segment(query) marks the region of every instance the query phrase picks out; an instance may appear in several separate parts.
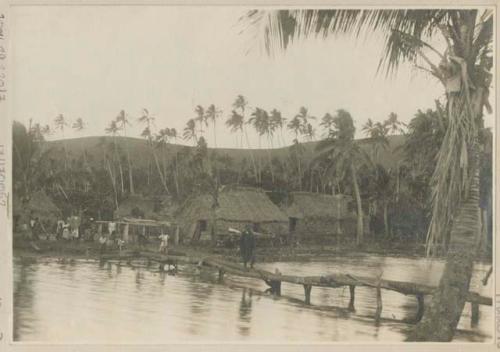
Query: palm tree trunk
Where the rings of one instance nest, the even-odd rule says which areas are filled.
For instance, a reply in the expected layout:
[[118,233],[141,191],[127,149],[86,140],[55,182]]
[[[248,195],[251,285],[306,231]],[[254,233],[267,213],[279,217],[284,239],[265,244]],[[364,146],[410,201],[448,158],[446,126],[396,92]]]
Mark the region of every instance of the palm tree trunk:
[[[479,223],[479,148],[476,134],[474,141],[470,147],[470,166],[469,171],[472,176],[468,196],[461,201],[452,222],[446,264],[438,287],[429,306],[425,310],[422,320],[408,338],[409,341],[451,341],[453,337],[461,315],[469,289],[473,266],[473,262],[476,252]],[[485,92],[483,88],[476,87],[471,102],[471,112],[476,116],[481,117],[484,104],[484,96]],[[458,104],[452,104],[450,115],[453,119],[460,114],[469,113],[459,110],[469,104]]]
[[388,216],[388,201],[384,201],[384,205],[383,212],[384,223],[385,235],[386,239],[388,239],[391,237],[389,229]]
[[[130,152],[129,147],[127,141],[125,141],[128,167],[129,184],[129,188],[130,194],[135,194],[135,191],[133,177],[133,173],[131,161],[130,156]],[[123,125],[124,133],[125,138],[126,136],[126,131],[125,122]]]
[[117,159],[120,176],[121,188],[121,192],[124,193],[124,186],[123,171],[119,154],[118,153],[116,141],[116,137],[114,135],[113,138],[113,143],[115,158]]
[[155,163],[160,179],[161,182],[164,189],[167,193],[168,194],[170,194],[168,187],[164,178],[158,158],[154,150],[154,145],[153,147],[151,140],[150,142],[150,146],[151,150]]
[[116,181],[112,171],[111,166],[106,157],[106,168],[109,174],[111,181],[113,189],[114,195],[115,207],[115,211],[118,207],[118,201],[116,185]]
[[472,181],[469,197],[461,205],[458,211],[458,216],[454,218],[451,231],[451,235],[446,264],[438,288],[435,292],[432,301],[425,311],[423,318],[409,337],[408,341],[451,341],[465,304],[466,296],[469,290],[469,286],[473,268],[473,261],[476,251],[476,241],[478,221],[479,185],[478,170]]
[[178,179],[179,175],[178,160],[178,152],[177,148],[178,146],[176,137],[174,137],[175,145],[175,177],[176,193],[178,197],[180,193],[180,189]]
[[363,213],[360,192],[359,187],[357,179],[357,174],[355,166],[351,162],[351,172],[354,191],[356,200],[357,210],[357,232],[356,243],[358,246],[362,245],[364,238],[363,217]]
[[255,158],[252,150],[250,146],[248,135],[246,128],[242,128],[244,129],[244,133],[246,138],[247,146],[249,149],[253,167],[254,169],[254,173],[256,181],[257,184],[259,181],[257,168]]
[[275,181],[274,173],[272,163],[271,151],[272,145],[271,138],[268,134],[268,144],[270,147],[268,150],[268,156],[270,171],[271,173],[272,185],[274,185]]

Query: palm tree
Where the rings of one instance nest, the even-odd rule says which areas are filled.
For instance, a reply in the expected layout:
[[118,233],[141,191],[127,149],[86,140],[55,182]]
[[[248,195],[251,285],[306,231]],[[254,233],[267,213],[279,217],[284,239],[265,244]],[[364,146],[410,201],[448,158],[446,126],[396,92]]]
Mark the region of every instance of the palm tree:
[[401,133],[403,135],[404,131],[402,127],[406,127],[406,125],[398,120],[398,115],[393,112],[391,112],[388,117],[388,118],[384,123],[385,127],[387,127],[389,131],[393,134]]
[[[472,272],[475,249],[475,237],[478,227],[478,131],[481,124],[484,108],[490,109],[488,99],[492,78],[491,70],[493,66],[492,51],[493,27],[493,10],[462,9],[394,10],[315,10],[251,10],[246,17],[254,28],[261,29],[264,46],[270,54],[278,48],[286,49],[294,37],[320,34],[325,37],[337,33],[355,34],[362,31],[383,33],[385,41],[385,50],[380,62],[380,67],[385,67],[388,73],[394,73],[402,62],[409,62],[436,78],[443,84],[447,101],[446,108],[449,119],[447,131],[439,153],[433,178],[432,218],[427,241],[428,254],[443,241],[448,228],[451,234],[444,273],[429,308],[409,339],[414,340],[451,341],[464,306]],[[439,35],[447,47],[444,52],[440,52],[425,41]],[[439,63],[430,58],[429,53],[438,57]]]
[[328,136],[331,132],[332,127],[333,129],[333,117],[330,113],[326,113],[322,118],[320,124],[319,124],[324,130],[325,128],[326,136]]
[[163,187],[166,193],[170,194],[166,181],[165,177],[161,169],[158,158],[156,154],[153,142],[153,138],[152,127],[153,127],[155,118],[151,116],[148,110],[144,108],[141,117],[137,120],[140,122],[146,124],[146,126],[141,135],[143,137],[147,139],[150,150],[152,155]]
[[208,120],[212,121],[213,125],[214,141],[214,148],[217,148],[216,127],[216,122],[222,112],[220,109],[216,108],[214,104],[211,104],[207,109],[205,112],[205,117],[208,122]]
[[315,120],[317,118],[308,114],[308,109],[304,107],[300,107],[299,112],[299,113],[295,116],[301,120],[302,127],[303,126],[307,126],[307,125],[311,119]]
[[195,119],[189,119],[187,122],[185,127],[183,131],[183,139],[186,140],[191,140],[194,142],[194,146],[198,144],[198,139],[196,129],[196,123]]
[[[129,141],[125,140],[127,160],[128,165],[129,181],[129,190],[131,194],[135,193],[133,177],[133,172],[129,149],[128,142]],[[123,130],[123,134],[126,139],[127,135],[126,130],[127,125],[131,125],[124,110],[121,110],[118,114],[116,118],[116,121],[119,125],[120,129]]]
[[364,234],[363,217],[364,219],[361,196],[358,179],[357,170],[362,164],[367,162],[368,159],[354,139],[355,129],[352,117],[346,110],[339,109],[333,119],[333,124],[331,132],[327,139],[321,141],[316,148],[318,154],[316,160],[322,160],[328,163],[328,168],[331,170],[335,169],[334,173],[338,176],[349,173],[351,177],[357,208],[357,234],[356,241],[357,245],[362,245]]
[[[78,118],[72,125],[72,127],[76,132],[80,132],[85,128],[85,124],[82,118]],[[87,153],[84,147],[84,141],[82,141],[81,146],[82,153],[84,161],[84,164],[88,171],[89,169],[90,171],[90,167],[88,163],[87,157]]]
[[[239,115],[241,116],[242,122],[241,132],[245,135],[247,147],[250,151],[250,154],[254,171],[254,175],[257,183],[259,183],[259,175],[254,154],[249,141],[248,133],[246,127],[245,115],[246,107],[248,106],[248,102],[246,98],[242,95],[238,95],[233,103],[234,112],[239,110]],[[240,117],[236,118],[237,119]]]
[[55,125],[55,129],[59,129],[61,131],[63,142],[64,156],[65,154],[64,161],[64,167],[65,171],[67,169],[68,157],[68,153],[65,138],[65,133],[64,135],[65,128],[70,125],[69,124],[66,120],[66,118],[62,115],[64,114],[59,114],[54,120]]
[[301,152],[303,148],[300,148],[299,136],[302,130],[302,122],[298,115],[297,115],[289,121],[286,127],[293,132],[295,136],[293,143],[295,147],[291,149],[297,162],[298,182],[299,190],[300,192],[302,189],[302,174],[301,161],[302,155],[301,157]]
[[[247,123],[252,125],[257,133],[259,137],[259,149],[261,149],[261,137],[265,135],[269,138],[271,132],[270,128],[269,115],[265,110],[257,107],[252,113],[250,118]],[[268,153],[270,170],[273,184],[274,182],[274,173],[273,171],[270,151],[268,148]],[[259,183],[262,183],[262,175],[261,177],[262,170],[261,161],[259,157]]]
[[208,123],[204,108],[200,105],[197,105],[195,109],[196,116],[194,120],[199,123],[199,131],[202,137],[203,135],[204,137],[204,132],[203,125],[205,125],[205,127],[208,127]]
[[[285,125],[286,120],[287,119],[282,116],[281,112],[276,109],[272,109],[270,113],[270,122],[273,127],[273,129],[279,129],[280,133],[281,141],[280,145],[284,146],[285,144],[283,137],[283,129]],[[278,140],[279,142],[279,137]]]
[[178,145],[177,140],[178,134],[176,129],[174,128],[170,128],[167,133],[168,137],[174,140],[175,146],[175,178],[176,192],[178,197],[180,193],[179,178],[179,171],[178,150]]
[[[108,171],[111,181],[113,187],[115,203],[116,209],[118,206],[118,190],[116,184],[116,180],[115,173],[113,169],[116,168],[114,162],[112,168],[110,164],[105,151],[104,155],[106,168]],[[105,128],[105,132],[112,135],[112,139],[113,143],[112,142],[113,150],[112,152],[116,160],[117,158],[119,163],[119,157],[117,157],[117,151],[115,137],[119,130],[119,128],[115,120],[112,120],[109,125]],[[123,177],[121,180],[123,185]],[[123,186],[122,187],[122,193],[123,191]]]
[[371,146],[372,156],[373,162],[379,162],[379,158],[380,152],[383,148],[385,150],[389,146],[389,142],[387,138],[389,128],[385,121],[383,124],[379,122],[375,123],[369,118],[367,122],[362,129],[364,131],[365,135],[369,137],[372,144]]
[[243,133],[244,117],[240,114],[234,110],[232,110],[231,116],[227,119],[225,123],[232,133],[239,131],[240,132],[241,148],[243,145],[242,141],[243,139]]
[[79,132],[80,131],[81,131],[85,128],[85,124],[82,118],[79,118],[73,123],[72,128]]
[[105,130],[106,133],[112,135],[113,151],[115,158],[116,162],[117,161],[120,174],[120,179],[121,191],[123,194],[124,190],[123,169],[121,163],[121,158],[119,154],[116,142],[116,136],[120,129],[116,121],[117,120],[112,120],[108,126]]

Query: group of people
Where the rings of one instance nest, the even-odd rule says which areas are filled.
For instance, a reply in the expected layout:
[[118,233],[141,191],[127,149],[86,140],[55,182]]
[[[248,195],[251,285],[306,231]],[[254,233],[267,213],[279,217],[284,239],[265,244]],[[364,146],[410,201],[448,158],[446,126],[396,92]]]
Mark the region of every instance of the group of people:
[[[88,235],[83,237],[81,233],[88,229],[86,225],[90,226],[90,224],[82,224],[82,221],[80,217],[75,215],[72,215],[65,220],[61,219],[57,221],[56,234],[56,239],[58,240],[62,239],[67,240],[75,240],[83,238],[89,240],[89,238],[84,238],[88,236],[89,231],[83,234]],[[93,219],[90,219],[90,222],[93,222]]]
[[114,246],[121,252],[125,242],[117,231],[117,226],[116,222],[112,221],[108,223],[107,232],[102,232],[98,240],[100,247],[100,253],[102,254],[106,252],[110,248]]

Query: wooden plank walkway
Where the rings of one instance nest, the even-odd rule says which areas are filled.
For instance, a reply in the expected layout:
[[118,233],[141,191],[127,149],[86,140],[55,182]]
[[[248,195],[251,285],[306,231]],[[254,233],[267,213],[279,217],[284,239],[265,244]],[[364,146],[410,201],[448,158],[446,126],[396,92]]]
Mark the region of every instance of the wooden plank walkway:
[[[427,285],[413,283],[360,276],[347,273],[333,273],[321,276],[299,276],[273,273],[265,270],[245,268],[241,264],[195,253],[191,253],[187,255],[180,255],[176,253],[165,255],[153,252],[136,252],[117,255],[102,255],[100,260],[120,260],[129,261],[143,258],[150,261],[157,262],[160,266],[161,271],[165,265],[172,265],[187,264],[210,267],[218,270],[219,279],[222,283],[225,274],[264,280],[270,287],[271,293],[281,295],[281,282],[302,285],[304,289],[305,303],[311,304],[311,292],[313,286],[335,288],[349,286],[350,298],[349,309],[354,311],[355,297],[355,288],[359,286],[376,288],[377,306],[375,319],[380,319],[382,308],[381,289],[398,292],[402,294],[415,296],[417,301],[417,311],[415,321],[419,321],[424,314],[424,295],[432,295],[436,287]],[[492,298],[483,296],[470,291],[466,300],[471,303],[472,312],[478,312],[480,305],[492,306]],[[477,324],[478,314],[472,314],[472,324]]]

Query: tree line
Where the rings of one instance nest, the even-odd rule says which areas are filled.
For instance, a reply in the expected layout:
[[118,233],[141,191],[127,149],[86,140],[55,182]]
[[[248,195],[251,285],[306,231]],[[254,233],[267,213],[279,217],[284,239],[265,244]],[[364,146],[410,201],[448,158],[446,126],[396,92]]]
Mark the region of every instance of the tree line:
[[[52,126],[31,122],[26,127],[15,121],[14,128],[14,172],[20,175],[15,185],[16,194],[24,198],[37,189],[43,189],[66,208],[89,212],[98,217],[111,216],[122,200],[134,194],[170,196],[179,203],[194,193],[210,192],[216,198],[220,186],[231,184],[261,187],[277,194],[278,199],[288,192],[297,191],[352,195],[353,209],[358,216],[357,243],[363,243],[363,218],[368,215],[372,220],[371,228],[383,238],[389,240],[410,235],[422,241],[429,219],[431,190],[430,185],[434,162],[446,129],[446,116],[438,112],[444,109],[438,101],[435,110],[418,111],[408,126],[399,121],[397,115],[392,112],[384,121],[374,122],[371,118],[361,127],[366,139],[355,140],[355,121],[348,111],[341,109],[332,114],[326,113],[320,120],[310,114],[304,106],[288,121],[276,108],[269,112],[259,107],[248,113],[248,100],[240,94],[233,103],[233,108],[224,125],[236,135],[241,151],[241,157],[234,157],[217,149],[216,125],[222,117],[222,110],[211,104],[207,109],[199,105],[195,110],[195,118],[188,119],[181,137],[175,128],[157,127],[156,118],[145,109],[135,118],[122,110],[110,121],[104,131],[110,137],[99,139],[99,153],[91,153],[82,138],[79,153],[68,147],[68,140],[61,139],[62,148],[57,151],[45,138],[57,130],[63,138],[68,127],[80,132],[86,128],[85,120],[78,118],[72,123],[60,113],[54,120]],[[140,156],[145,167],[135,166],[138,157],[130,157],[138,147],[125,137],[133,122],[144,126],[141,136],[145,141],[147,154]],[[260,137],[257,151],[249,142],[248,128],[254,129]],[[404,143],[396,147],[390,145],[390,136],[403,136]],[[285,129],[294,135],[292,145],[286,147],[283,135]],[[178,145],[180,138],[193,143],[191,147]],[[212,148],[208,147],[207,139],[212,139]],[[311,124],[315,119],[318,123],[317,129]],[[262,149],[262,138],[268,148]]]

